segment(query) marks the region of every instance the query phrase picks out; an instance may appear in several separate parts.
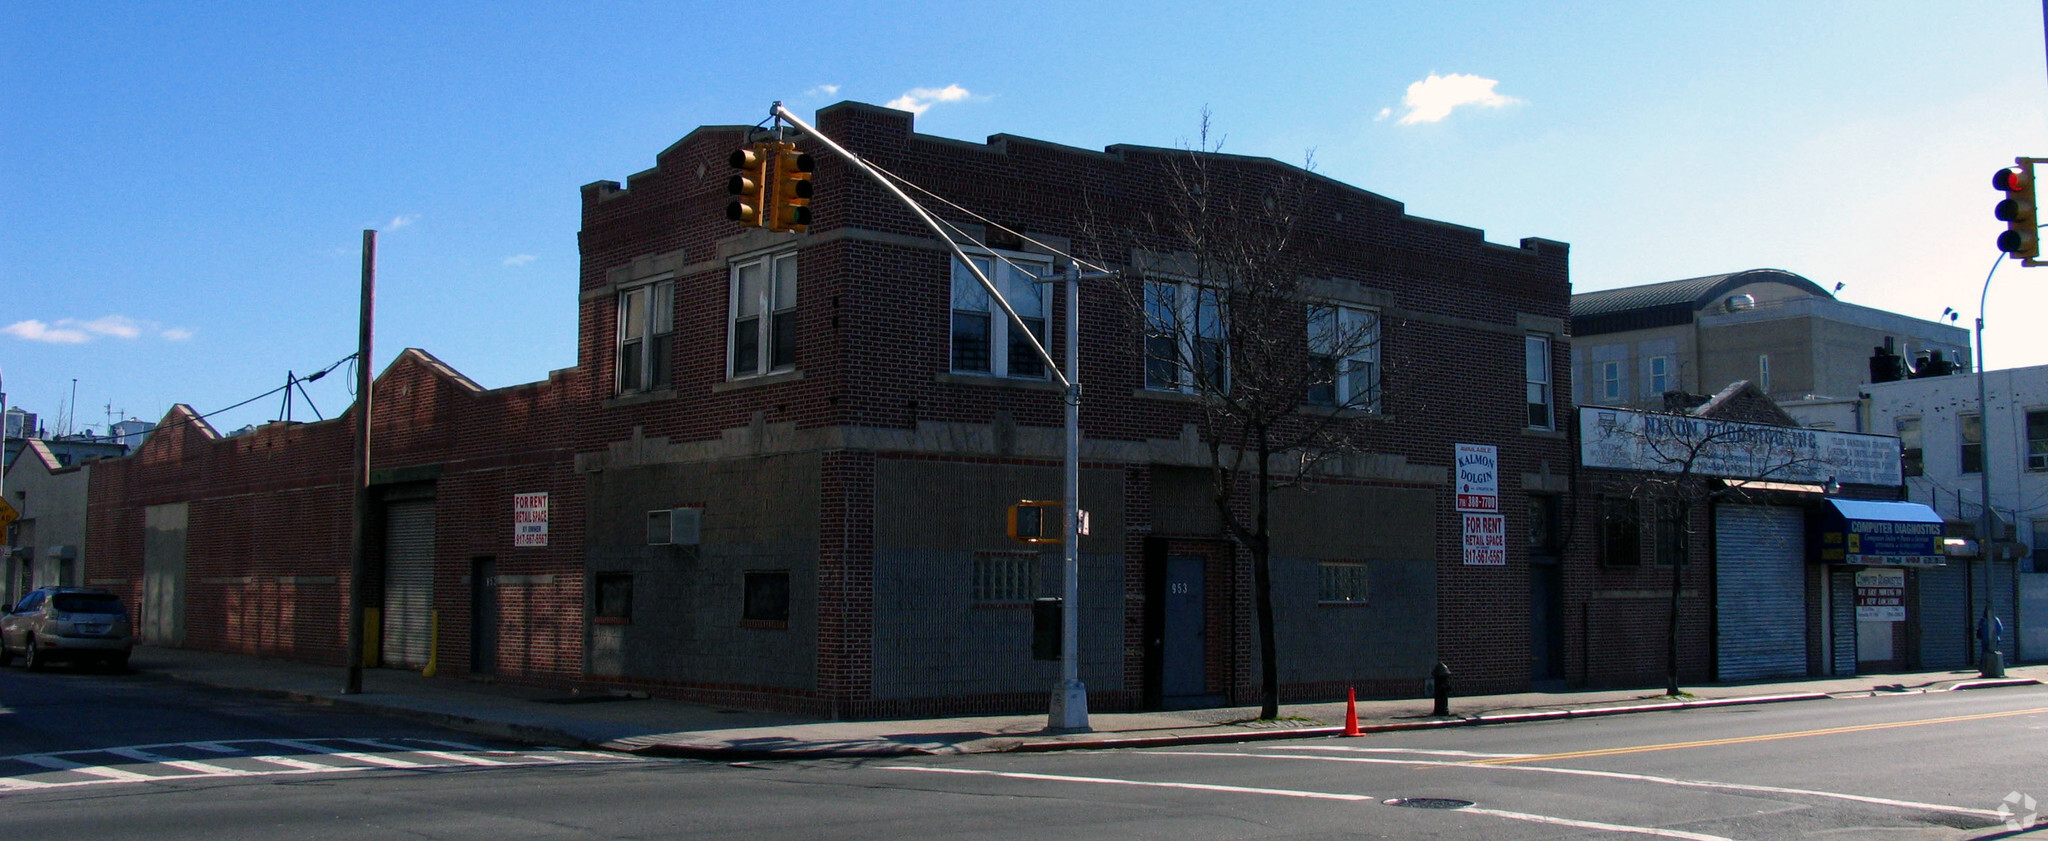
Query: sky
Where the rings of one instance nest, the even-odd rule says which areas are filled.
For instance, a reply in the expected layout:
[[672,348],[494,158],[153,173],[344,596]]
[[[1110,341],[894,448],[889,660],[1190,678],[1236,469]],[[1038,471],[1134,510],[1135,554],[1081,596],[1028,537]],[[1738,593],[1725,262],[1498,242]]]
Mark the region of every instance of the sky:
[[[1537,236],[1569,243],[1575,292],[1769,267],[1800,273],[1854,303],[1934,320],[1953,307],[1969,327],[1992,265],[1984,354],[1993,369],[2048,364],[2048,270],[1997,260],[1992,172],[2021,155],[2048,156],[2048,59],[2041,2],[1344,2],[716,3],[8,3],[0,4],[0,389],[52,429],[104,429],[109,416],[157,420],[175,403],[191,404],[223,431],[282,417],[279,394],[222,412],[355,352],[362,230],[379,229],[375,369],[407,347],[424,348],[489,389],[529,382],[575,364],[580,186],[651,168],[656,154],[700,124],[755,124],[777,99],[801,114],[847,99],[914,110],[919,132],[974,141],[1002,132],[1082,147],[1192,144],[1206,108],[1227,152],[1276,157],[1404,203],[1409,214],[1480,228],[1496,243]],[[296,420],[338,414],[350,401],[346,364],[291,406]]]

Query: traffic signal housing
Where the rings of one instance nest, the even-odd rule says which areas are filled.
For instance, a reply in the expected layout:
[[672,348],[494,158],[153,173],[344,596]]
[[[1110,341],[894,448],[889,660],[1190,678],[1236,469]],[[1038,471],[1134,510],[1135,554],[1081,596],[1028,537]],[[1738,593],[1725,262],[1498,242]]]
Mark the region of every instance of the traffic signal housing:
[[760,227],[764,225],[764,209],[769,157],[767,145],[758,143],[736,149],[728,158],[729,166],[739,171],[728,179],[728,193],[734,197],[726,207],[727,218],[745,227]]
[[1007,507],[1007,534],[1011,539],[1028,544],[1061,544],[1064,534],[1064,523],[1061,518],[1061,503],[1056,501],[1021,500]]
[[775,144],[774,180],[767,226],[770,230],[781,232],[804,232],[811,220],[810,200],[813,194],[812,175],[816,163],[811,155],[797,151],[795,144],[785,141]]
[[1997,245],[2001,251],[2015,258],[2034,260],[2040,257],[2038,206],[2033,168],[2030,162],[2026,165],[2003,168],[1994,173],[1993,186],[2005,193],[2005,198],[1998,202],[1994,209],[1994,217],[2007,223],[2007,230],[1998,236]]

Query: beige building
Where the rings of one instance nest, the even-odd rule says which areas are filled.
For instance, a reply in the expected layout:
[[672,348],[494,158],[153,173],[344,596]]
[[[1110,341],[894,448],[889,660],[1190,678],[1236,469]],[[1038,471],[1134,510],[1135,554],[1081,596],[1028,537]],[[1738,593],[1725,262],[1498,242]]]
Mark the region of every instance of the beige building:
[[1854,397],[1862,384],[1870,382],[1873,349],[1890,345],[1910,365],[1933,354],[1968,369],[1968,332],[1960,327],[1846,303],[1804,276],[1777,269],[1754,270],[1577,294],[1572,297],[1572,361],[1579,404],[1653,408],[1664,404],[1664,393],[1711,394],[1733,381],[1749,380],[1779,403],[1830,397]]
[[88,473],[91,464],[64,465],[46,442],[28,438],[20,455],[9,464],[2,483],[6,500],[22,516],[7,529],[7,550],[0,559],[0,599],[11,605],[30,589],[50,585],[83,585]]

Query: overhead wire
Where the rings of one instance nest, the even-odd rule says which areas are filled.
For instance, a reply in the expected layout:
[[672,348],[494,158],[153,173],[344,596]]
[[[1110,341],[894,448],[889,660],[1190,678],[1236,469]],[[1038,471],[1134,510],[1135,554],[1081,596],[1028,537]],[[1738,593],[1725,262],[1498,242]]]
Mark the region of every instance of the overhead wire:
[[[1107,273],[1113,270],[1082,259],[992,220],[884,168],[867,159],[862,159],[867,165],[891,179],[911,188],[983,223],[1044,249],[1050,253],[1070,260],[1093,271]],[[983,249],[988,246],[977,242]],[[949,226],[959,229],[949,221]]]
[[[161,424],[151,429],[151,434],[191,424],[250,404],[291,388],[292,383],[286,384],[228,406],[205,413],[195,413],[188,418],[172,423]],[[332,371],[345,363],[352,363],[357,354],[351,353],[322,369],[314,375],[302,379],[302,381],[312,381]]]

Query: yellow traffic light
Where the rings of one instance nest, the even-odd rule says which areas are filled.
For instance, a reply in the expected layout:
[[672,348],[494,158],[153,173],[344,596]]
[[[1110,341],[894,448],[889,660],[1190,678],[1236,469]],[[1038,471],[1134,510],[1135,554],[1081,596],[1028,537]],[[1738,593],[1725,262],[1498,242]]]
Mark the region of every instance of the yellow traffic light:
[[758,143],[735,150],[728,158],[729,165],[740,171],[728,180],[728,193],[735,197],[727,206],[727,218],[747,227],[760,227],[764,225],[763,210],[766,187],[770,143]]
[[804,232],[811,220],[810,201],[813,194],[812,176],[816,164],[810,155],[797,151],[795,144],[785,141],[774,144],[774,182],[767,228],[780,232]]
[[1998,170],[1994,176],[1994,186],[2005,193],[2005,198],[1995,206],[1994,214],[1996,218],[2007,223],[2008,229],[1997,238],[1998,248],[2012,257],[2031,260],[2041,257],[2039,234],[2038,203],[2032,161],[2024,161],[2022,165]]
[[1056,544],[1062,542],[1064,523],[1061,517],[1061,503],[1054,501],[1021,500],[1007,508],[1007,533],[1010,538],[1028,544]]

